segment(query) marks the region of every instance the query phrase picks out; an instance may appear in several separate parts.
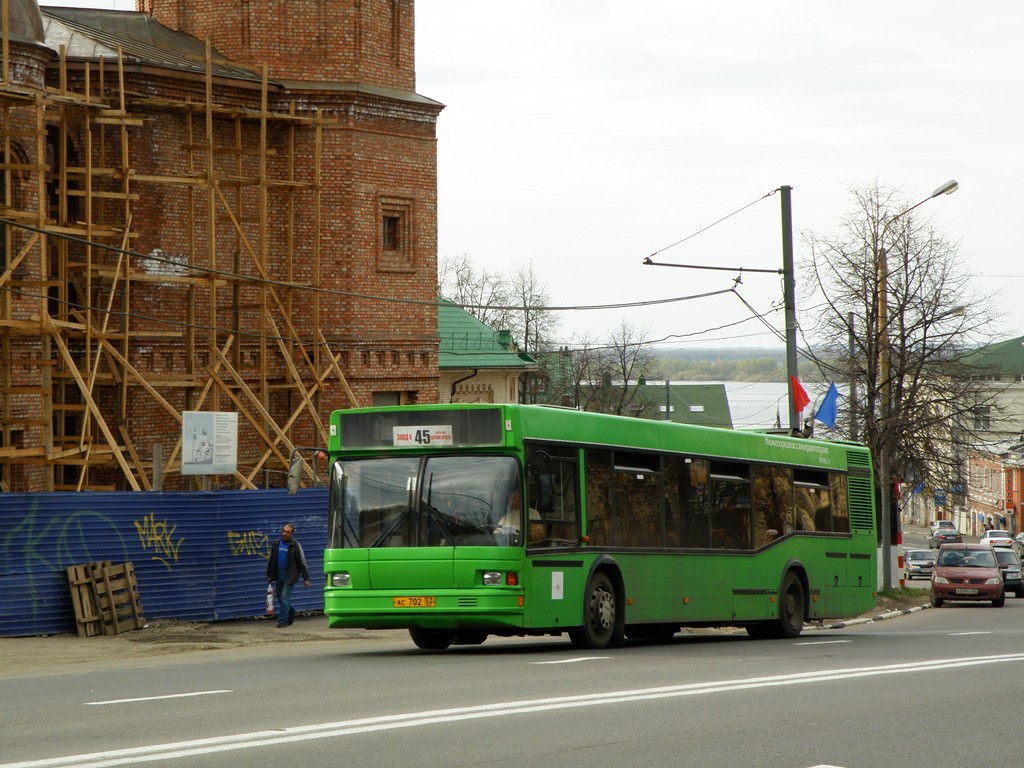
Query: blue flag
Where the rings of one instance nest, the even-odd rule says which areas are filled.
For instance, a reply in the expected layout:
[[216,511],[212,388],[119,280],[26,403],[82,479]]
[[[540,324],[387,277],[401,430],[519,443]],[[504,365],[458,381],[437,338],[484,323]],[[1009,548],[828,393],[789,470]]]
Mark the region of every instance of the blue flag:
[[837,410],[838,390],[834,381],[822,401],[814,418],[827,426],[831,429],[834,429],[837,418]]

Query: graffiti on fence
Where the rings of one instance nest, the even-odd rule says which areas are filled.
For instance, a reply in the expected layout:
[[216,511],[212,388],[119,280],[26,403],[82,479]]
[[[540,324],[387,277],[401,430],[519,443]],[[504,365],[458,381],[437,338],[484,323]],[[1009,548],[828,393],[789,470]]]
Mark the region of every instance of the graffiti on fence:
[[25,513],[5,525],[5,533],[0,539],[0,573],[24,575],[27,581],[29,611],[33,616],[38,613],[40,604],[45,602],[45,591],[55,574],[62,574],[67,565],[107,560],[126,561],[127,546],[114,520],[94,510],[78,510],[66,515],[54,515],[52,510],[40,510],[38,500],[34,499]]
[[266,534],[256,531],[237,532],[228,530],[227,537],[231,552],[233,556],[258,556],[265,559],[269,557],[269,538]]
[[152,559],[162,563],[168,570],[178,561],[180,546],[185,541],[183,537],[175,539],[174,536],[177,526],[169,524],[168,520],[158,520],[154,513],[149,513],[140,521],[135,521],[134,524],[143,548],[155,552]]

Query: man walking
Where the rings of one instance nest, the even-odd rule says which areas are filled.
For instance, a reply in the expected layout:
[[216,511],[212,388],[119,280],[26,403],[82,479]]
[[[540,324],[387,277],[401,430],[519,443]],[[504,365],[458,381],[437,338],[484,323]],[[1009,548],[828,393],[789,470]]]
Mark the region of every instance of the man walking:
[[277,628],[285,627],[293,623],[295,611],[291,604],[292,589],[301,574],[306,589],[310,588],[310,575],[301,545],[293,538],[294,526],[287,522],[282,529],[281,539],[272,543],[267,568],[267,584],[275,583],[275,589],[280,606],[280,611],[277,616]]

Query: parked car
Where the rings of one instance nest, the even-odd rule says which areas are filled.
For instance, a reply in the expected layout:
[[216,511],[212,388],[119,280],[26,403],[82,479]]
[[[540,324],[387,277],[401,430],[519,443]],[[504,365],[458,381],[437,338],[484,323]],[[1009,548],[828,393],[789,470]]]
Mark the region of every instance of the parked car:
[[941,527],[928,537],[929,548],[939,549],[943,544],[950,543],[963,543],[963,538],[961,533],[955,528],[951,528]]
[[962,544],[944,544],[940,548],[932,574],[931,583],[931,603],[933,607],[941,607],[945,601],[990,601],[994,607],[1002,607],[1005,603],[1004,583],[1002,573],[997,563],[995,552],[988,544]]
[[1017,556],[1024,558],[1024,531],[1016,535],[1014,539],[1014,543],[1013,547],[1014,551],[1019,555]]
[[934,534],[941,528],[946,528],[955,529],[956,527],[952,520],[935,520],[930,527],[930,534]]
[[1013,540],[1008,531],[1002,530],[989,530],[984,532],[980,539],[979,543],[986,544],[993,547],[1004,547],[1008,548],[1012,547]]
[[925,550],[920,549],[906,551],[903,556],[905,579],[910,580],[919,577],[930,577],[934,566],[935,556],[931,550]]
[[993,550],[1003,575],[1005,593],[1013,593],[1017,598],[1024,597],[1024,576],[1022,576],[1021,560],[1013,550],[1000,548]]

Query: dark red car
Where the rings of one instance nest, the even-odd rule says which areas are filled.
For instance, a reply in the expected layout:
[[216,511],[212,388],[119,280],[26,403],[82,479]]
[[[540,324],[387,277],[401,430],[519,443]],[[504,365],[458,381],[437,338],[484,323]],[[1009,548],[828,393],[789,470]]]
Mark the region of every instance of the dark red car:
[[990,601],[994,607],[1001,607],[1005,604],[1004,581],[995,554],[990,546],[978,544],[943,544],[940,548],[931,576],[931,603],[933,607],[941,607],[945,601]]

